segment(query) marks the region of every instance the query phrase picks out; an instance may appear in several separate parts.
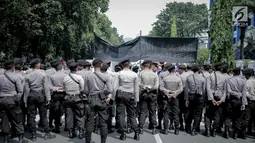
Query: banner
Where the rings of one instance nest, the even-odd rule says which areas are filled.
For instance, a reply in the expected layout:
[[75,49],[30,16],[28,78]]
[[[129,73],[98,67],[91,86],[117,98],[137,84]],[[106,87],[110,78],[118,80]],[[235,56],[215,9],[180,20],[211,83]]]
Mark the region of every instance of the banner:
[[198,38],[177,38],[155,37],[148,37],[142,36],[118,46],[112,46],[108,43],[99,37],[95,36],[95,40],[94,57],[99,58],[105,60],[109,60],[118,62],[129,59],[130,61],[147,60],[156,61],[160,61],[174,63],[190,63],[196,61],[197,56],[198,44]]

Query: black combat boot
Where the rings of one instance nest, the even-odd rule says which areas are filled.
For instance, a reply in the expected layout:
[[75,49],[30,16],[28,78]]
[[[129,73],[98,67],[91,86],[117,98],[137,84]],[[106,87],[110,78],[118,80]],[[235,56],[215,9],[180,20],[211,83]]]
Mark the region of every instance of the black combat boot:
[[234,130],[233,139],[237,139],[238,134],[236,130],[235,132]]
[[69,138],[73,139],[74,137],[75,139],[76,135],[75,130],[70,130],[69,133]]
[[227,127],[225,127],[224,137],[227,139],[229,139],[229,135],[230,137],[229,132],[229,128]]
[[52,133],[45,133],[44,138],[46,140],[56,138],[56,136],[51,134]]
[[79,129],[79,139],[83,139],[84,137],[84,130],[83,129]]
[[196,129],[192,129],[191,134],[192,136],[196,136],[198,134]]
[[133,131],[129,126],[127,129],[127,134],[129,134],[133,133]]
[[4,142],[2,143],[9,143],[9,136],[4,136]]
[[140,134],[143,134],[143,128],[140,128],[139,131]]
[[127,133],[123,132],[120,137],[120,141],[121,140],[125,141],[126,139],[126,134]]
[[153,136],[154,135],[158,133],[156,129],[157,128],[153,128],[152,131]]
[[213,129],[211,135],[213,136],[211,137],[216,137],[216,129]]
[[180,130],[182,131],[186,130],[184,128],[184,125],[182,123],[180,126]]
[[203,134],[204,136],[209,137],[210,137],[210,130],[207,128],[205,128],[205,132]]
[[161,133],[165,135],[168,135],[168,131],[166,129],[162,129],[164,130],[161,130]]
[[134,138],[136,141],[140,141],[140,136],[138,132],[136,132],[134,136]]
[[37,137],[36,138],[36,133],[32,133],[32,135],[30,139],[33,141],[36,141]]
[[18,143],[28,143],[28,141],[26,140],[24,140],[24,135],[19,135],[18,138],[19,138]]
[[175,128],[175,132],[174,133],[175,135],[179,135],[180,129],[179,128]]

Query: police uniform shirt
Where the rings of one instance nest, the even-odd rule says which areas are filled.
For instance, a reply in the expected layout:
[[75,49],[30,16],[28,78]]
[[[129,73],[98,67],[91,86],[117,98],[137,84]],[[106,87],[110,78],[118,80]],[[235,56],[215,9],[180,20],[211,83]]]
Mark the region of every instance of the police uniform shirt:
[[[1,97],[8,96],[12,96],[19,95],[17,96],[21,97],[23,93],[23,86],[22,86],[20,78],[15,74],[11,72],[7,71],[5,72],[8,77],[14,82],[16,83],[16,88],[15,85],[10,81],[9,80],[4,74],[2,75],[0,75],[0,95]],[[17,92],[16,90],[17,87]]]
[[129,69],[123,69],[123,70],[119,72],[119,75],[116,82],[117,84],[116,86],[118,90],[134,94],[135,97],[135,101],[138,102],[139,100],[139,84],[138,75],[134,72]]
[[[203,95],[205,92],[205,86],[206,82],[205,78],[198,73],[194,73],[194,74],[188,76],[185,85],[186,83],[184,93],[184,98],[187,102],[189,99],[189,93],[194,94],[199,93]],[[194,75],[194,79],[193,77]]]
[[234,76],[230,78],[227,81],[227,94],[228,92],[229,96],[233,96],[239,99],[242,97],[242,105],[247,105],[246,88],[246,80],[241,77],[242,76]]
[[[214,98],[214,96],[221,98],[222,101],[225,101],[226,97],[226,82],[228,78],[229,77],[227,77],[220,72],[219,71],[215,71],[217,72],[211,74],[210,76],[206,78],[207,85],[206,90],[207,88],[207,92],[208,100],[213,100]],[[217,84],[215,79],[216,78],[217,78]],[[214,76],[216,75],[216,77]]]
[[169,73],[168,71],[168,74],[161,78],[160,81],[160,90],[164,92],[167,96],[170,92],[175,92],[176,96],[180,94],[183,90],[182,78],[181,80],[180,76],[179,78],[176,73]]
[[[101,71],[95,71],[98,75],[99,76],[101,77],[103,81],[101,81],[92,71],[88,76],[88,78],[85,85],[85,94],[90,95],[96,94],[102,91],[104,91],[110,94],[112,91],[112,87],[111,80],[108,74],[100,72]],[[106,83],[103,83],[104,82]]]
[[76,73],[79,75],[81,75],[85,82],[86,81],[87,81],[88,76],[91,72],[92,74],[92,72],[93,71],[84,69]]
[[21,81],[22,86],[24,89],[25,83],[25,77],[22,73],[21,71],[15,71],[14,73],[18,76]]
[[55,68],[51,68],[45,71],[45,72],[47,76],[48,77],[49,77],[55,73],[56,73],[56,69]]
[[78,84],[68,75],[67,74],[64,78],[64,82],[63,80],[65,92],[69,95],[73,95],[80,94],[82,92],[84,92],[84,80],[81,75],[70,73],[70,75],[80,84]]
[[1,68],[0,69],[0,75],[3,75],[5,71],[5,69]]
[[57,88],[62,87],[63,89],[64,85],[64,82],[63,84],[64,79],[67,74],[62,71],[57,71],[57,72],[51,75],[49,80],[50,84],[50,88],[52,92],[56,92]]
[[187,75],[191,75],[195,73],[194,72],[190,70],[186,72],[189,74]]
[[210,76],[211,74],[207,71],[203,71],[203,76],[206,78]]
[[253,101],[255,101],[255,77],[250,77],[246,82],[247,96],[247,98]]
[[183,72],[182,74],[179,74],[181,79],[182,79],[182,82],[184,88],[185,86],[186,80],[189,75],[187,72]]
[[140,74],[139,78],[139,82],[142,88],[146,86],[150,86],[152,87],[151,90],[157,90],[159,86],[159,79],[156,73],[155,74],[152,70],[146,69],[147,70],[143,70]]
[[43,72],[39,69],[33,69],[30,73],[25,76],[25,82],[24,99],[25,104],[29,95],[30,91],[41,91],[43,90],[46,97],[46,100],[49,101],[51,100],[49,84],[48,77],[47,79],[46,73]]

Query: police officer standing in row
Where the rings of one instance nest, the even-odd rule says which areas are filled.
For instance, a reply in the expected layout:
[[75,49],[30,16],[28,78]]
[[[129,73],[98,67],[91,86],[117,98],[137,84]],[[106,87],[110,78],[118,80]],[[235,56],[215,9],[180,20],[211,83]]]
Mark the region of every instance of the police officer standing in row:
[[16,134],[19,138],[19,143],[21,143],[25,142],[23,138],[24,138],[24,131],[22,111],[21,112],[20,103],[21,97],[23,93],[23,86],[20,79],[18,75],[14,73],[14,61],[7,61],[5,62],[5,66],[6,72],[5,70],[4,74],[0,75],[0,94],[1,92],[0,99],[0,126],[2,126],[0,129],[1,131],[4,135],[4,143],[9,143],[9,139],[8,138],[11,131],[10,126],[10,122],[13,127],[15,132],[12,134]]
[[139,130],[136,119],[136,106],[138,101],[139,103],[139,89],[138,78],[137,74],[133,72],[130,70],[131,64],[129,60],[126,60],[120,63],[123,68],[123,70],[119,72],[118,80],[116,82],[116,86],[118,90],[117,93],[115,101],[116,101],[117,107],[117,113],[119,117],[120,127],[120,129],[122,133],[120,137],[121,140],[126,140],[126,133],[127,131],[125,119],[125,114],[127,111],[127,115],[130,119],[130,124],[135,133],[134,139],[138,141],[140,140],[139,131]]
[[[200,70],[198,65],[193,65],[191,70],[195,73],[190,75],[189,75],[186,81],[186,83],[184,93],[185,94],[184,98],[186,102],[186,105],[189,109],[188,117],[187,118],[186,130],[189,134],[190,132],[192,136],[197,135],[197,130],[199,127],[202,115],[204,102],[205,86],[205,78],[199,74],[199,72]],[[194,119],[193,126],[193,128],[191,128],[191,124]]]
[[164,112],[164,128],[162,132],[164,134],[168,134],[169,124],[169,118],[173,119],[173,120],[175,127],[175,134],[178,135],[179,135],[179,124],[180,126],[179,117],[179,113],[180,113],[178,96],[183,90],[183,86],[181,78],[175,73],[175,67],[176,66],[172,65],[168,68],[168,74],[167,74],[162,78],[160,80],[160,89],[164,94],[165,105]]
[[46,105],[47,107],[50,103],[51,98],[50,93],[50,91],[48,79],[45,73],[40,70],[40,66],[41,60],[37,58],[31,61],[30,64],[33,69],[30,73],[25,76],[25,81],[24,100],[26,107],[27,105],[28,111],[28,124],[31,130],[32,134],[31,140],[34,141],[36,140],[36,121],[37,109],[39,110],[40,120],[42,121],[43,127],[45,132],[44,139],[48,139],[55,138],[55,135],[50,134],[50,130],[49,125],[47,118],[47,110]]
[[[215,71],[210,75],[206,78],[207,86],[206,108],[205,119],[205,130],[206,128],[204,135],[208,137],[210,137],[211,134],[213,138],[214,137],[216,136],[216,130],[219,128],[221,128],[221,121],[223,109],[223,105],[225,101],[226,97],[226,83],[227,77],[222,74],[221,72],[221,68],[222,64],[220,63],[218,63],[214,65],[214,67]],[[213,126],[212,124],[213,121]]]
[[64,78],[67,74],[62,71],[62,65],[60,61],[56,61],[53,65],[52,63],[52,67],[55,68],[56,72],[57,73],[52,74],[49,79],[51,94],[52,92],[51,99],[50,114],[54,116],[52,117],[55,121],[55,128],[53,131],[53,132],[58,133],[60,133],[61,122],[61,118],[63,114],[64,110],[63,106],[64,102],[65,93],[63,87],[64,89],[64,82],[63,84]]
[[144,61],[142,64],[143,68],[142,72],[141,72],[139,77],[140,91],[141,91],[140,96],[139,105],[140,111],[139,122],[140,134],[144,133],[143,132],[143,128],[147,117],[149,114],[149,120],[152,130],[152,134],[156,134],[156,129],[157,123],[156,119],[157,99],[157,91],[159,86],[159,82],[158,75],[155,73],[150,69],[151,65],[154,66],[151,61]]
[[94,120],[96,116],[98,114],[99,122],[101,139],[101,143],[106,143],[107,136],[108,132],[107,127],[107,122],[108,116],[107,111],[107,107],[110,101],[111,97],[108,95],[112,93],[112,86],[111,81],[109,77],[110,76],[105,73],[101,73],[101,68],[103,65],[103,61],[99,59],[94,59],[92,63],[95,71],[94,72],[89,74],[88,77],[87,81],[85,81],[85,93],[88,97],[89,102],[90,106],[87,108],[86,113],[86,136],[85,134],[86,143],[90,143],[92,137],[92,133],[94,126]]
[[245,130],[241,130],[242,120],[242,111],[244,111],[247,104],[247,99],[246,94],[247,89],[246,88],[246,81],[240,76],[241,70],[239,67],[233,69],[233,73],[234,73],[233,77],[229,78],[227,81],[227,92],[229,95],[228,99],[227,100],[227,110],[226,114],[225,125],[226,129],[225,130],[225,137],[228,138],[229,138],[229,130],[231,126],[231,122],[232,123],[234,127],[234,131],[233,138],[236,139],[239,134],[241,138],[245,138]]
[[248,130],[247,134],[250,135],[252,135],[252,131],[253,125],[255,121],[255,85],[254,70],[250,68],[248,68],[244,70],[244,74],[247,80],[246,83],[247,94],[248,106]]
[[85,116],[84,93],[84,81],[81,75],[76,74],[78,65],[78,63],[73,62],[69,64],[70,73],[64,77],[63,86],[64,84],[64,90],[66,93],[65,99],[66,115],[66,120],[67,128],[69,131],[69,138],[73,138],[77,136],[75,131],[76,127],[76,124],[79,130],[79,138],[82,139],[84,135],[85,120]]

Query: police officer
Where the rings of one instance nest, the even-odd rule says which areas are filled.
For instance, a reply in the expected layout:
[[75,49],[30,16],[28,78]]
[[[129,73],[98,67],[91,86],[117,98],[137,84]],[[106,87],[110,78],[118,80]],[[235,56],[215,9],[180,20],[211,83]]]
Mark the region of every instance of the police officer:
[[25,142],[23,138],[24,132],[22,113],[19,103],[22,95],[23,93],[23,87],[21,83],[21,81],[17,74],[13,74],[14,68],[14,61],[6,61],[4,65],[6,70],[3,75],[0,75],[0,93],[1,91],[0,100],[0,117],[1,131],[4,135],[4,143],[9,143],[8,138],[10,131],[9,123],[11,123],[13,127],[16,135],[19,137],[19,143],[21,143]]
[[158,65],[157,63],[153,62],[152,61],[150,68],[154,73],[157,73]]
[[69,64],[70,73],[64,77],[63,86],[64,84],[64,89],[66,93],[65,99],[66,113],[66,120],[67,128],[69,131],[69,137],[72,138],[76,137],[75,126],[76,124],[79,130],[79,138],[82,139],[84,134],[85,120],[85,111],[84,98],[86,98],[83,93],[84,93],[84,80],[81,75],[76,74],[78,65],[79,64],[74,62]]
[[124,70],[120,71],[116,87],[118,89],[115,101],[116,101],[117,107],[117,112],[119,116],[120,124],[120,129],[122,133],[120,137],[121,140],[126,140],[126,134],[127,130],[125,126],[126,125],[125,118],[125,108],[127,111],[127,116],[130,117],[130,122],[131,126],[135,133],[134,139],[138,141],[140,140],[139,131],[139,130],[136,119],[136,113],[135,115],[136,109],[136,105],[138,101],[139,103],[139,91],[138,78],[137,74],[133,72],[130,70],[131,64],[129,60],[124,61],[120,63],[122,65],[123,69]]
[[86,143],[90,143],[93,129],[95,116],[98,115],[99,119],[100,132],[101,138],[101,143],[106,143],[107,135],[108,132],[107,127],[107,121],[108,117],[107,110],[107,104],[109,104],[111,97],[107,96],[112,92],[112,86],[111,81],[109,77],[110,76],[106,74],[101,72],[101,68],[103,64],[103,61],[99,59],[94,59],[92,63],[94,68],[94,73],[90,73],[87,80],[85,86],[85,94],[89,96],[88,97],[90,103],[90,107],[88,109],[87,107],[86,117],[87,115],[86,124],[86,133],[85,137],[86,139]]
[[[188,111],[187,107],[185,106],[184,93],[184,89],[181,94],[178,97],[179,101],[180,115],[179,113],[180,126],[180,130],[183,131],[184,131],[184,123],[186,124],[187,119]],[[178,70],[181,80],[182,78],[183,90],[185,87],[186,80],[189,75],[185,70],[186,70],[186,66],[184,65],[179,65],[178,68]]]
[[204,78],[208,78],[206,77],[210,76],[211,65],[207,64],[205,64],[204,63],[203,68],[202,74]]
[[148,114],[149,115],[149,119],[152,130],[152,134],[156,134],[156,129],[157,123],[156,118],[157,98],[157,92],[159,85],[159,80],[157,74],[153,72],[150,68],[152,63],[151,61],[145,61],[142,63],[143,69],[144,70],[140,73],[139,80],[139,84],[141,93],[140,94],[139,106],[140,110],[139,122],[140,134],[144,133],[143,132],[143,128]]
[[[204,133],[205,136],[210,137],[211,134],[213,138],[214,137],[216,136],[216,130],[221,127],[221,121],[223,109],[223,102],[225,102],[226,96],[226,83],[227,77],[222,74],[221,72],[221,68],[222,64],[220,63],[218,63],[214,65],[214,67],[215,71],[210,75],[206,78],[206,82],[207,88],[206,86],[207,91],[206,104],[205,123],[205,129],[206,129]],[[214,120],[213,125],[211,125],[213,120]]]
[[167,74],[162,78],[160,80],[160,89],[164,94],[165,98],[163,99],[166,100],[166,103],[164,111],[164,128],[162,132],[164,134],[168,134],[169,124],[169,117],[171,116],[174,122],[175,128],[175,134],[178,135],[179,133],[179,123],[180,125],[179,118],[179,101],[177,97],[183,90],[183,86],[181,78],[177,76],[177,75],[175,72],[175,67],[176,66],[172,65],[168,68],[168,74]]
[[55,68],[56,72],[57,73],[52,74],[49,79],[51,94],[52,92],[51,99],[51,103],[50,110],[52,117],[55,121],[55,128],[53,131],[53,132],[58,133],[60,133],[61,121],[61,117],[64,111],[63,107],[65,94],[63,87],[64,89],[64,83],[63,83],[65,75],[67,74],[62,71],[62,65],[60,61],[56,61],[53,65],[52,63],[52,67]]
[[47,70],[45,70],[45,71],[48,78],[50,78],[50,76],[54,74],[55,72],[56,74],[56,69],[52,66],[54,65],[59,61],[57,60],[52,60],[50,63],[50,68],[49,66]]
[[247,99],[246,94],[247,89],[246,88],[246,81],[240,75],[241,69],[238,67],[233,69],[233,73],[234,73],[233,77],[229,78],[227,81],[227,92],[229,95],[227,102],[227,109],[225,123],[225,137],[228,138],[229,138],[229,129],[231,126],[231,121],[233,124],[234,129],[234,133],[233,138],[236,139],[238,134],[240,135],[240,137],[244,138],[244,130],[241,131],[242,115],[242,111],[244,111],[247,104]]
[[[157,129],[160,129],[161,131],[162,127],[162,123],[164,112],[164,101],[163,103],[164,93],[160,90],[159,89],[157,101],[158,105],[158,124]],[[162,66],[162,72],[159,73],[159,80],[160,80],[168,74],[168,68],[172,65],[168,63],[166,63],[166,64]]]
[[[248,105],[247,112],[247,119],[244,119],[244,122],[243,129],[247,129],[246,128],[248,125],[248,130],[247,134],[252,135],[252,130],[255,119],[255,85],[254,70],[250,68],[248,68],[243,71],[243,72],[247,80],[246,82],[247,94]],[[244,136],[245,138],[245,135]]]
[[[201,120],[203,109],[204,102],[205,84],[205,78],[199,74],[199,70],[200,70],[198,65],[193,65],[192,68],[192,72],[194,72],[194,74],[192,74],[187,77],[184,93],[185,94],[184,98],[186,102],[186,105],[189,109],[189,115],[188,113],[186,128],[188,133],[191,133],[192,136],[197,135],[197,130],[199,126]],[[192,130],[191,128],[191,124],[194,119],[193,126]]]
[[30,64],[33,69],[30,73],[25,76],[24,101],[28,109],[28,124],[31,130],[32,134],[31,140],[34,141],[36,140],[36,121],[37,109],[39,110],[40,120],[42,121],[43,127],[45,132],[44,139],[48,139],[55,138],[55,135],[50,134],[50,130],[47,118],[47,110],[46,106],[48,106],[50,102],[51,99],[49,85],[48,79],[45,73],[44,73],[40,70],[40,66],[41,60],[37,58],[32,60],[31,60]]

